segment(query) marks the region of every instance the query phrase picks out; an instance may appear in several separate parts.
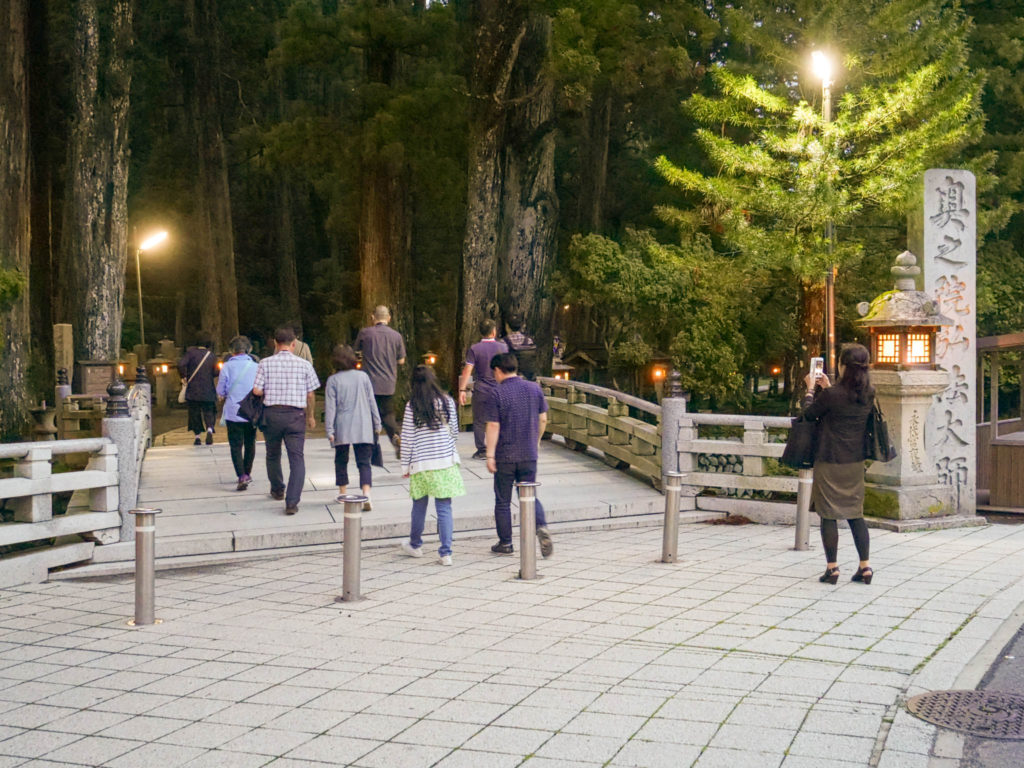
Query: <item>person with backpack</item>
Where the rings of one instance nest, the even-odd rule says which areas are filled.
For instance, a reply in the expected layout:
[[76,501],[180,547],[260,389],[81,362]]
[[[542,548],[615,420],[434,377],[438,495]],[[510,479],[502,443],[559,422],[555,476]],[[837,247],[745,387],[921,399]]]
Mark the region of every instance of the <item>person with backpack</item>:
[[515,355],[517,359],[519,375],[523,378],[531,381],[535,380],[537,364],[537,346],[535,340],[527,334],[524,325],[523,317],[516,313],[508,319],[507,324],[509,331],[503,340],[511,353]]

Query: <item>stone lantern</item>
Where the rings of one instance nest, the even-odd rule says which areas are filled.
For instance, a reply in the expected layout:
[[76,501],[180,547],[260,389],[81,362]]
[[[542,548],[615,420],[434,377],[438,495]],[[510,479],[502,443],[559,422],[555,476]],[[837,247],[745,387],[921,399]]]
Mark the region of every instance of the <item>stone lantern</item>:
[[928,456],[925,441],[927,414],[935,396],[947,388],[950,374],[935,364],[935,342],[938,329],[954,322],[940,313],[933,297],[916,289],[916,278],[920,273],[915,254],[905,251],[897,257],[891,272],[895,278],[895,289],[882,294],[869,304],[865,302],[857,307],[863,317],[856,323],[870,330],[871,377],[880,407],[889,425],[891,439],[899,455],[891,462],[872,462],[867,472],[868,484],[864,511],[873,517],[920,522],[892,526],[897,529],[925,527],[923,519],[947,516],[954,512],[950,488],[940,484],[934,462]]

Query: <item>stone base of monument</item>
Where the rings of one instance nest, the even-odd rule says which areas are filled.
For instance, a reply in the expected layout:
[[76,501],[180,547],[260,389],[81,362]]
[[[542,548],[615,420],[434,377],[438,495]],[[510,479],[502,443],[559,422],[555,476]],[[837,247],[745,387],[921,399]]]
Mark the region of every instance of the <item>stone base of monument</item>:
[[952,490],[949,486],[939,484],[912,486],[888,486],[868,482],[865,489],[865,515],[871,527],[900,532],[986,525],[985,518],[974,515],[956,514],[956,506]]

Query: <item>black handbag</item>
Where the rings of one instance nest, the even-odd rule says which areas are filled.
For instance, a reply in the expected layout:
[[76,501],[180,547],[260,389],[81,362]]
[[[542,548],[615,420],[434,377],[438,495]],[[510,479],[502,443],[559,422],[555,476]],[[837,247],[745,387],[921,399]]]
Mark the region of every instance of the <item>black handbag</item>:
[[371,465],[382,468],[384,467],[384,463],[382,451],[378,435],[374,434],[374,441],[371,456]]
[[874,399],[872,410],[868,414],[864,437],[865,441],[864,451],[866,460],[887,462],[896,458],[897,452],[890,439],[888,426],[880,409],[877,399]]
[[255,426],[263,429],[264,405],[264,401],[263,396],[254,394],[251,390],[239,403],[238,410],[238,415],[247,420]]
[[785,448],[780,461],[783,465],[797,469],[808,469],[813,468],[817,442],[818,426],[817,422],[805,420],[802,416],[794,418],[790,429]]

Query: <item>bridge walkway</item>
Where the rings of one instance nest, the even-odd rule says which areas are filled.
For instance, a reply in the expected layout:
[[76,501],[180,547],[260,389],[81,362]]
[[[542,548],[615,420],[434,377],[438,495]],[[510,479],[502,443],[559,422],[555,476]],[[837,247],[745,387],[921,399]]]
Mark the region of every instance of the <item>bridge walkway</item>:
[[[160,565],[191,565],[250,556],[261,551],[340,543],[343,529],[342,506],[335,501],[333,450],[322,436],[306,440],[305,456],[307,475],[298,515],[284,516],[283,503],[270,498],[266,476],[264,444],[258,441],[253,483],[246,492],[238,492],[227,443],[218,442],[211,446],[157,444],[148,451],[142,473],[138,506],[162,509],[157,519],[157,554]],[[546,508],[553,533],[570,528],[604,528],[659,525],[664,512],[664,497],[647,482],[606,465],[598,454],[569,451],[558,437],[542,443],[539,464],[539,496]],[[374,468],[373,509],[363,515],[363,540],[369,546],[393,543],[408,534],[410,504],[407,482],[391,447],[384,447],[385,468]],[[474,449],[471,433],[461,433],[458,441],[467,495],[453,502],[457,558],[460,538],[494,536],[492,479],[483,461],[470,459]],[[133,541],[97,547],[91,564],[73,570],[78,575],[98,575],[130,570],[134,553]],[[684,519],[704,520],[722,516],[719,512],[688,513]],[[186,436],[171,434],[157,443],[186,442]],[[435,532],[435,521],[429,516],[426,532]],[[355,463],[350,460],[350,476],[354,475]]]

